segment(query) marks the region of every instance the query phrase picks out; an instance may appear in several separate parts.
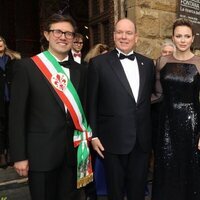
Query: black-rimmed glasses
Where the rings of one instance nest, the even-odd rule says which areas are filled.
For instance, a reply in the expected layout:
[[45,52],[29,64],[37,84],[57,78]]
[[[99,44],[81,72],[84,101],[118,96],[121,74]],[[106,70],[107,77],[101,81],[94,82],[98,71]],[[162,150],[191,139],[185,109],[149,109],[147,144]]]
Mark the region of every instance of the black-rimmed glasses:
[[54,29],[48,31],[51,32],[52,32],[54,37],[59,38],[64,34],[65,38],[71,39],[74,38],[74,34],[76,33],[67,31],[64,32],[58,29],[52,30]]

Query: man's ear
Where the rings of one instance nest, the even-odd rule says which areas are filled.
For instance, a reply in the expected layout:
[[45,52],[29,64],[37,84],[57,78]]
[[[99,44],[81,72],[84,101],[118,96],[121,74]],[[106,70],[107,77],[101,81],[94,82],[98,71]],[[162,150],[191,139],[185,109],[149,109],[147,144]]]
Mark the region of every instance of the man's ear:
[[137,43],[139,38],[138,33],[135,33],[135,43]]
[[47,41],[49,41],[49,32],[45,31],[43,33]]

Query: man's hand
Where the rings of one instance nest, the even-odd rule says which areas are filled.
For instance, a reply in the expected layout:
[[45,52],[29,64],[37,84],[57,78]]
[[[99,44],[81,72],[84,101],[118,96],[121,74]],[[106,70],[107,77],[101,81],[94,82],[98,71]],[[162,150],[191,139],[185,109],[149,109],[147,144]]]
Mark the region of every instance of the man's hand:
[[17,173],[21,176],[28,176],[29,165],[28,160],[24,160],[24,161],[15,162],[14,165],[14,167]]
[[102,155],[102,151],[104,151],[104,147],[103,146],[98,138],[94,138],[91,142],[94,150],[98,153],[100,157],[104,158],[103,153]]
[[200,151],[200,140],[199,138],[198,144],[198,148]]

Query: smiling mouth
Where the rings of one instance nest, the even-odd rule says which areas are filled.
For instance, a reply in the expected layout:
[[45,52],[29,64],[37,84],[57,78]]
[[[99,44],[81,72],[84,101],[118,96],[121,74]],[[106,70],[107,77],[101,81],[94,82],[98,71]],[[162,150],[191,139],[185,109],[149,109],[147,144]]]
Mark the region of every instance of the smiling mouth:
[[57,44],[61,46],[67,46],[69,44],[65,43],[58,42]]
[[125,45],[129,44],[125,42],[120,42],[120,44]]

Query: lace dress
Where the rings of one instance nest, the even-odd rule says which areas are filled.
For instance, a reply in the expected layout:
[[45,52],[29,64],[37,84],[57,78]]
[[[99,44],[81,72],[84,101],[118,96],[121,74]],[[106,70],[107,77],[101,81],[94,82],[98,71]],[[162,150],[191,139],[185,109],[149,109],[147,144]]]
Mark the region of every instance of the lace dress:
[[184,62],[176,60],[173,56],[169,56],[165,57],[162,57],[158,67],[160,68],[160,78],[161,87],[163,99],[162,102],[159,124],[159,130],[157,135],[155,149],[154,148],[155,158],[155,164],[152,197],[153,200],[200,200],[200,152],[197,148],[198,134],[200,129],[199,116],[200,105],[199,101],[200,81],[200,77],[199,73],[200,69],[200,57],[196,56]]

